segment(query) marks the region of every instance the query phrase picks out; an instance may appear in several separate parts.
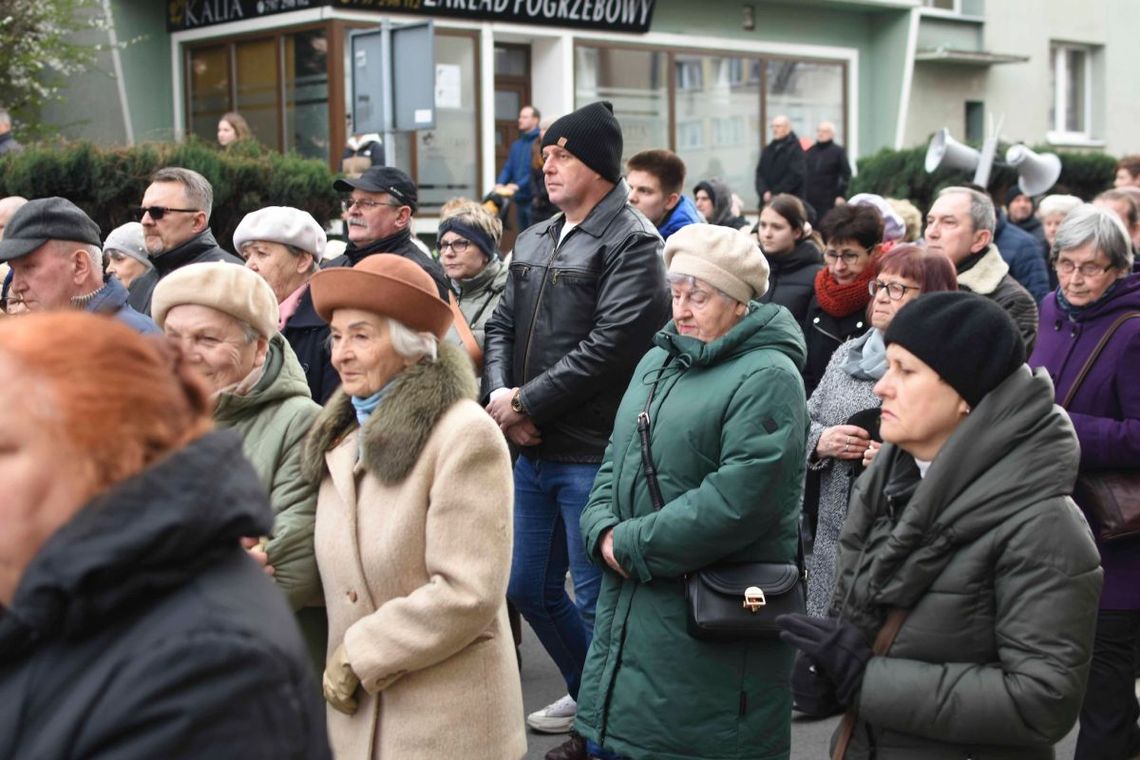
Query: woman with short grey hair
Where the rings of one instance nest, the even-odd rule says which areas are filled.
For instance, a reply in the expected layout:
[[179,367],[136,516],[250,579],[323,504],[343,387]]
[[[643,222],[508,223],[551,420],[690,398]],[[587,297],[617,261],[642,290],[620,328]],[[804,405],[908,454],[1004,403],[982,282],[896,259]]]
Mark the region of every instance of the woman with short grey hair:
[[[1051,258],[1060,286],[1042,301],[1038,341],[1029,362],[1032,367],[1044,367],[1052,377],[1057,401],[1068,411],[1080,443],[1080,473],[1102,470],[1134,470],[1140,468],[1140,386],[1135,379],[1135,368],[1140,365],[1140,319],[1121,321],[1127,314],[1140,311],[1140,278],[1131,274],[1133,259],[1130,242],[1121,221],[1112,211],[1084,204],[1069,212],[1056,232]],[[1089,682],[1080,715],[1076,759],[1135,757],[1140,751],[1139,705],[1134,688],[1140,630],[1140,538],[1097,540],[1105,579],[1100,601]],[[1097,532],[1099,525],[1079,492],[1073,497]],[[1098,358],[1092,353],[1109,331],[1113,331]],[[1079,379],[1090,358],[1094,359],[1083,379]]]

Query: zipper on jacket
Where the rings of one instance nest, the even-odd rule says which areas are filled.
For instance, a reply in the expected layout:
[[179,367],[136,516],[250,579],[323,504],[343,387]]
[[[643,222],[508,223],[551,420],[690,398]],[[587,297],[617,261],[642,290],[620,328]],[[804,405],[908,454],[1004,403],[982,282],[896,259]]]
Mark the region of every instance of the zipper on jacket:
[[739,696],[739,716],[743,718],[747,712],[747,693],[742,690]]
[[[533,343],[534,333],[547,280],[550,275],[552,264],[557,255],[561,245],[565,243],[565,239],[560,244],[557,240],[546,263],[546,267],[536,300],[524,353],[522,378],[516,381],[520,387],[527,382],[529,376],[528,367],[530,351]],[[572,229],[567,235],[566,239],[576,231]],[[548,229],[548,234],[553,235],[553,231]]]

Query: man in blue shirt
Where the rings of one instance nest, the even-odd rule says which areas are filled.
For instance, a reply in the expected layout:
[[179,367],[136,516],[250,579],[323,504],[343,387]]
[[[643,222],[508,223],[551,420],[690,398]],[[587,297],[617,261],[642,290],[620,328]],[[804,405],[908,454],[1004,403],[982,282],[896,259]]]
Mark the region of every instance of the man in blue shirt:
[[540,135],[539,124],[542,115],[532,106],[528,105],[520,109],[518,118],[519,138],[512,143],[507,160],[498,177],[494,192],[511,197],[517,209],[517,216],[520,232],[531,225],[531,203],[533,199],[533,190],[531,186],[531,167],[533,142]]

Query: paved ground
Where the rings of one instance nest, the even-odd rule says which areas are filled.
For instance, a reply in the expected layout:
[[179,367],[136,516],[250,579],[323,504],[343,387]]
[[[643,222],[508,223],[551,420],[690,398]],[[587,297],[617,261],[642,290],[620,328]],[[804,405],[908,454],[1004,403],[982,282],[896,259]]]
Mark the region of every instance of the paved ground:
[[[536,710],[554,701],[565,694],[565,687],[560,675],[530,629],[524,624],[522,680],[524,704],[527,713]],[[828,750],[830,737],[839,719],[834,718],[823,721],[794,720],[792,731],[792,760],[825,760],[829,757]],[[565,737],[539,734],[529,731],[527,760],[543,760],[546,751],[562,742]],[[1067,760],[1072,757],[1076,733],[1075,729],[1067,738],[1057,745],[1057,760]]]

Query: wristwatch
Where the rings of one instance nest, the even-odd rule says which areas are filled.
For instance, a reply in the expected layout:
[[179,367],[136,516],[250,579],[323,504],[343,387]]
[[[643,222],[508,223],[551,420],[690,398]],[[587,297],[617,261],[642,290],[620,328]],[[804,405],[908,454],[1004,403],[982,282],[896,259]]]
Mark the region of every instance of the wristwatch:
[[513,411],[519,414],[525,414],[526,411],[521,401],[521,390],[516,389],[511,399],[511,407]]

